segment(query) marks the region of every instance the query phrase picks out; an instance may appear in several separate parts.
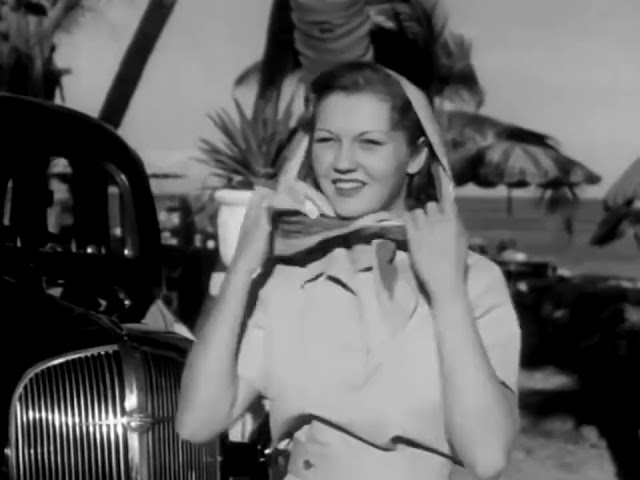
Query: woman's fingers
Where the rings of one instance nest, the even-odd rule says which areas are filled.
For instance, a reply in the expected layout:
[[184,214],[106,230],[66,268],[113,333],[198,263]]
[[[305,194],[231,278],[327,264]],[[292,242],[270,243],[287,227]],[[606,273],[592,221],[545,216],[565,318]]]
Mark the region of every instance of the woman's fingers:
[[407,211],[402,214],[402,220],[406,230],[407,234],[407,239],[411,247],[412,241],[415,236],[415,232],[416,230],[412,212]]
[[254,190],[249,203],[249,208],[254,207],[265,207],[270,206],[271,200],[274,196],[274,192],[268,188],[257,186]]
[[428,202],[426,206],[425,205],[425,210],[429,218],[436,218],[436,216],[441,214],[443,213],[442,208],[438,203],[434,202]]
[[284,162],[278,178],[278,187],[279,187],[299,181],[298,176],[303,163],[305,159],[309,143],[309,135],[301,130],[299,130],[295,135],[285,154],[289,156]]
[[455,200],[455,192],[453,183],[442,167],[439,167],[437,172],[441,186],[440,191],[441,198],[440,199],[440,204],[442,212],[447,215],[453,215],[457,214],[457,206]]
[[282,186],[276,193],[272,204],[273,208],[283,210],[294,210],[302,212],[312,218],[318,217],[321,213],[328,216],[335,216],[335,213],[329,201],[319,192],[309,185],[301,181],[294,181]]
[[331,204],[325,196],[310,185],[303,182],[299,182],[299,186],[306,197],[306,201],[312,203],[315,208],[317,208],[318,212],[328,216],[335,216],[335,212]]

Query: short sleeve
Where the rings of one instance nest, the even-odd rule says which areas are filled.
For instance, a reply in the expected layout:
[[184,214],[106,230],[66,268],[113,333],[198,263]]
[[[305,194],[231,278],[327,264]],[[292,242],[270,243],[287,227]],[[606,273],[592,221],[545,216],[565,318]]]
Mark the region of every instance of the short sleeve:
[[490,361],[497,375],[504,384],[513,391],[517,393],[520,364],[521,340],[521,332],[518,319],[504,275],[499,267],[491,261],[483,257],[479,257],[471,262],[470,270],[471,298],[473,312],[482,341]]
[[239,377],[249,382],[260,391],[263,395],[266,394],[267,363],[266,354],[266,335],[268,320],[268,314],[267,303],[264,295],[259,295],[254,309],[246,323],[239,346],[237,361],[237,370]]

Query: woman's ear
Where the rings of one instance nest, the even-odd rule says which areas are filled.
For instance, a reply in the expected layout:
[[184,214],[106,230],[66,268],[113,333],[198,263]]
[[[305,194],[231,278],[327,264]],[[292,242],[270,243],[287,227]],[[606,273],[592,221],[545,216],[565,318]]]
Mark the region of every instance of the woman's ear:
[[421,140],[416,147],[414,152],[411,157],[409,163],[407,167],[407,175],[414,175],[420,171],[428,160],[429,154],[429,150],[425,142]]

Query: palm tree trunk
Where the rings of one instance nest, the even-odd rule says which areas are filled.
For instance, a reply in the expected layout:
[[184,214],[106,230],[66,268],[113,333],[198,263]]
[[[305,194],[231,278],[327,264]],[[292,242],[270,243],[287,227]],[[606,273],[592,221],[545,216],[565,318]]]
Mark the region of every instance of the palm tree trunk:
[[164,28],[175,6],[176,0],[150,0],[148,5],[129,45],[120,63],[117,71],[98,116],[99,119],[116,129],[120,126],[143,74],[145,67]]
[[513,206],[512,189],[508,187],[507,188],[507,195],[506,212],[508,217],[512,217],[513,213]]

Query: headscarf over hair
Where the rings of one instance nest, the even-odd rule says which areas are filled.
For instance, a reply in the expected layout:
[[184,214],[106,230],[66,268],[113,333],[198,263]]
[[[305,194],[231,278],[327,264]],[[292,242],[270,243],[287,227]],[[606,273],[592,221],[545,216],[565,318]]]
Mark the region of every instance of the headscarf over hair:
[[[392,240],[401,248],[406,248],[406,232],[400,221],[388,212],[375,213],[356,219],[342,219],[324,216],[313,219],[301,213],[286,212],[276,216],[274,244],[274,254],[277,258],[294,262],[312,251],[321,256],[333,244],[349,244],[366,243],[376,238]],[[449,164],[437,121],[428,98],[422,91],[401,75],[388,69],[383,68],[399,83],[418,117],[435,158],[425,168],[431,168],[438,200],[443,198],[441,192],[446,188],[453,191],[454,185]],[[304,168],[310,168],[309,156],[311,145],[307,129],[301,127],[283,154],[286,156],[278,181],[279,187],[287,182],[296,181],[305,176]],[[308,106],[315,109],[313,99]]]

